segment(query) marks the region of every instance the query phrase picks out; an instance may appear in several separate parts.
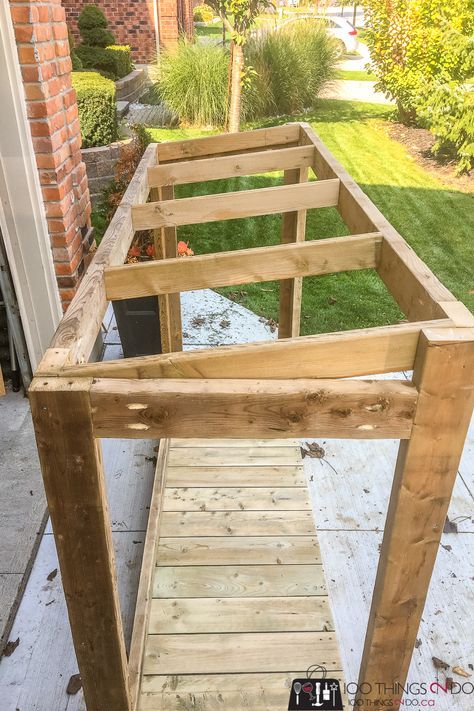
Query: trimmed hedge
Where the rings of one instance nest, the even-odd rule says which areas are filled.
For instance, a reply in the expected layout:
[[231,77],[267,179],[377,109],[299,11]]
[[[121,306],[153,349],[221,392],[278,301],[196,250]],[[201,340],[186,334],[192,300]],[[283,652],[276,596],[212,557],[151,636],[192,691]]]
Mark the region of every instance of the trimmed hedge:
[[195,22],[208,22],[212,21],[215,15],[214,11],[207,4],[203,3],[194,7],[193,14],[193,18]]
[[113,45],[115,41],[114,35],[107,28],[107,20],[104,14],[100,8],[94,5],[89,5],[84,7],[79,16],[78,21],[78,25],[84,44],[92,46],[104,48],[109,45]]
[[115,89],[115,83],[96,72],[72,72],[72,83],[76,93],[83,148],[107,145],[117,139],[117,125]]
[[129,46],[125,46],[114,45],[104,48],[91,46],[82,44],[75,48],[75,52],[82,62],[84,69],[89,70],[97,70],[107,77],[114,80],[122,78],[132,71],[133,66],[131,56],[131,51]]
[[112,32],[107,29],[98,27],[96,28],[85,29],[81,31],[81,36],[84,42],[84,44],[100,48],[104,48],[115,43],[115,38]]

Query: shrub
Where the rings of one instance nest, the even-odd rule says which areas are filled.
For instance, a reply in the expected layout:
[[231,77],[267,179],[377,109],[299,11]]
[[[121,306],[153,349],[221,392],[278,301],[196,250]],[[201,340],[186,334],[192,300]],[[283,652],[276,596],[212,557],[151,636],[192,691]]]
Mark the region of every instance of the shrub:
[[204,4],[199,5],[195,6],[193,16],[194,22],[209,22],[213,20],[214,16],[214,11],[208,5]]
[[98,47],[93,47],[85,44],[81,44],[76,48],[75,52],[82,62],[85,69],[100,71],[106,77],[114,80],[125,76],[131,71],[133,66],[131,58],[131,52],[129,46],[122,46],[114,45],[106,48]]
[[96,5],[86,5],[83,9],[78,18],[78,25],[84,44],[97,47],[105,47],[109,45],[114,45],[115,41],[114,35],[107,28],[107,20],[103,12]]
[[178,114],[181,120],[190,124],[219,126],[225,123],[228,79],[228,53],[218,46],[193,44],[185,40],[181,40],[175,49],[163,53],[159,78],[161,96],[170,109]]
[[115,94],[115,83],[95,72],[81,72],[72,74],[72,83],[76,92],[83,148],[106,145],[117,139],[117,124]]
[[430,85],[425,92],[424,100],[418,110],[418,114],[427,124],[437,139],[433,149],[433,153],[443,153],[458,159],[458,172],[470,171],[474,164],[474,93],[465,90],[454,82],[441,83],[437,82]]
[[251,38],[246,47],[246,62],[251,68],[244,95],[244,109],[247,117],[254,118],[279,114],[300,112],[313,105],[323,85],[336,76],[336,64],[338,57],[338,50],[335,42],[328,35],[321,23],[310,20],[300,20],[289,25],[278,31],[266,33],[256,38]]
[[72,63],[72,67],[73,71],[82,71],[83,67],[82,61],[77,54],[75,47],[75,44],[73,36],[69,27],[67,29],[69,45],[71,61]]

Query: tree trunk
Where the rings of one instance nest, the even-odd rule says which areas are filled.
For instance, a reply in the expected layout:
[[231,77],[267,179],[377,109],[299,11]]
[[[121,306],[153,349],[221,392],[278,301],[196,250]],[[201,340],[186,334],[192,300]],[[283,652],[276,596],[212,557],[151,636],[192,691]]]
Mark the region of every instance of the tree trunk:
[[243,47],[234,43],[233,47],[232,56],[231,87],[230,96],[229,119],[229,125],[228,129],[231,133],[240,131],[241,96],[241,90],[242,74],[244,66]]

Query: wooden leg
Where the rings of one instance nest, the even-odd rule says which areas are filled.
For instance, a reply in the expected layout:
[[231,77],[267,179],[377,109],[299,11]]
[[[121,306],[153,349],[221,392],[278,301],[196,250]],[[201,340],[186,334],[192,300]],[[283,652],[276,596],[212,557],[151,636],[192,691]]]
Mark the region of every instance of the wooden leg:
[[91,380],[85,379],[68,381],[66,389],[58,390],[53,377],[49,382],[40,378],[34,381],[29,394],[48,505],[53,527],[75,650],[83,687],[87,711],[130,711],[127,662],[117,586],[115,564],[100,448],[93,436],[89,392]]
[[[302,277],[298,277],[280,281],[280,304],[278,338],[284,338],[296,337],[300,335],[301,302],[302,290]],[[296,212],[286,213],[283,216],[281,240],[282,243],[300,242],[305,241],[306,210],[301,210]],[[284,171],[284,184],[290,184],[308,181],[308,168],[301,168]]]
[[[162,353],[182,351],[182,332],[181,309],[180,293],[159,296],[160,322]],[[155,255],[157,259],[173,258],[177,256],[177,235],[175,226],[154,230]],[[174,186],[163,186],[165,187],[151,189],[151,197],[153,201],[174,199]]]
[[369,707],[379,700],[390,700],[392,709],[400,708],[397,701],[403,694],[402,687],[405,683],[443,528],[472,411],[474,378],[474,329],[445,330],[422,331],[415,364],[414,381],[420,391],[411,439],[401,442],[395,473],[362,660],[359,681],[369,683],[357,697]]

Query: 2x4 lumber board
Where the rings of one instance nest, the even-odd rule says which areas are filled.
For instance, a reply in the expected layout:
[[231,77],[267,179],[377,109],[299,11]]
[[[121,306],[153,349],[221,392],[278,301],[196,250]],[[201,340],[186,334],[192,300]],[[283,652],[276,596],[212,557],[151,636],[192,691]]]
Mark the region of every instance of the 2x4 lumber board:
[[263,672],[288,671],[288,667],[303,668],[307,665],[307,660],[316,658],[328,671],[339,669],[340,665],[337,643],[333,632],[297,632],[283,633],[275,632],[271,633],[173,635],[150,635],[147,639],[144,667],[144,674],[177,674],[248,673],[256,670]]
[[169,466],[178,466],[182,465],[191,466],[232,466],[281,465],[297,464],[301,462],[301,451],[300,446],[290,447],[285,447],[263,448],[245,445],[240,447],[236,446],[225,450],[214,447],[208,449],[200,447],[194,448],[190,447],[186,450],[182,448],[177,448],[170,451],[169,460]]
[[166,471],[169,448],[169,440],[161,439],[159,446],[155,475],[149,511],[147,529],[142,561],[129,657],[129,678],[132,709],[136,709],[138,702],[141,671],[151,602],[154,567],[163,499],[166,482]]
[[170,445],[170,449],[183,449],[201,447],[208,449],[213,447],[221,449],[223,448],[244,447],[254,447],[258,448],[265,447],[300,447],[300,442],[296,439],[278,439],[272,440],[260,439],[238,440],[231,438],[212,439],[184,438],[173,438]]
[[381,277],[400,306],[410,320],[444,318],[447,314],[440,305],[440,302],[456,301],[451,293],[437,278],[383,215],[326,147],[308,124],[301,124],[306,140],[316,147],[314,170],[319,179],[339,178],[341,182],[339,196],[338,209],[342,218],[352,232],[356,233],[376,231],[380,231],[384,238],[378,270]]
[[90,391],[94,432],[97,437],[151,438],[172,437],[187,432],[190,436],[215,438],[220,435],[247,438],[252,435],[268,438],[281,437],[282,433],[301,437],[394,438],[405,439],[410,436],[418,391],[410,383],[401,381],[335,380],[298,380],[294,381],[256,380],[118,380],[98,379],[92,382]]
[[[360,672],[360,679],[368,683],[360,698],[372,705],[385,698],[394,709],[399,708],[399,694],[396,683],[404,687],[421,618],[466,435],[471,417],[474,398],[474,329],[458,329],[451,343],[444,331],[431,329],[422,335],[413,379],[420,391],[411,440],[401,443],[393,483]],[[386,685],[385,694],[380,690]]]
[[52,348],[67,348],[69,352],[69,363],[87,362],[97,338],[107,306],[104,278],[105,267],[123,264],[134,235],[134,229],[132,225],[131,206],[145,202],[149,191],[146,178],[148,167],[154,165],[156,158],[156,147],[153,143],[147,149],[105,233],[90,265],[83,277],[76,293],[54,336],[51,344]]
[[298,142],[300,135],[300,124],[287,124],[282,126],[261,129],[233,134],[224,134],[188,140],[167,142],[155,146],[160,164],[186,159],[201,159],[227,153],[233,153],[258,149],[269,149],[273,147]]
[[[290,279],[285,279],[280,281],[280,292],[278,338],[296,337],[300,335],[301,305],[303,280],[302,275],[295,275]],[[306,222],[307,210],[285,213],[282,218],[281,239],[281,244],[294,243],[304,243],[305,239]],[[284,171],[284,184],[305,183],[308,179],[308,168],[303,168]]]
[[328,597],[305,597],[234,598],[202,598],[152,599],[148,634],[174,634],[257,632],[312,631],[333,631],[333,627]]
[[292,169],[310,167],[314,162],[314,148],[310,146],[297,146],[299,147],[286,148],[275,150],[197,160],[155,166],[148,169],[148,183],[150,187],[170,186],[180,184],[187,184],[195,182],[222,179]]
[[[376,267],[382,239],[379,233],[341,237],[239,250],[199,256],[188,259],[177,258],[123,266],[107,269],[105,273],[107,299],[119,300],[158,294],[165,294],[223,286],[261,282],[277,279],[292,281],[294,277],[316,275]],[[289,337],[300,333],[286,328]]]
[[321,563],[320,550],[316,538],[309,536],[249,536],[233,538],[228,536],[218,537],[197,536],[190,539],[184,539],[180,537],[161,537],[157,551],[157,565],[177,566],[182,565],[239,565],[248,564],[271,565],[294,564],[310,564]]
[[132,222],[135,230],[146,230],[169,226],[176,226],[242,218],[289,212],[298,209],[302,209],[334,206],[338,203],[339,185],[338,179],[292,185],[288,185],[178,199],[132,206]]
[[162,517],[161,535],[168,537],[209,536],[250,536],[311,535],[314,531],[314,525],[311,510],[297,511],[252,510],[254,511],[184,512],[163,512]]
[[199,488],[187,489],[169,487],[166,491],[164,505],[164,511],[223,511],[227,510],[238,511],[259,510],[272,508],[276,510],[309,510],[310,506],[304,490],[300,490],[294,487],[286,488],[281,487],[275,488],[261,488],[256,498],[254,489],[248,488]]
[[196,487],[209,486],[229,487],[244,486],[248,487],[283,486],[305,486],[306,483],[303,466],[256,466],[252,467],[226,466],[225,471],[219,467],[211,467],[207,466],[195,467],[177,466],[168,468],[168,486]]
[[265,378],[270,374],[273,379],[302,378],[341,378],[412,370],[421,329],[425,327],[436,326],[452,326],[452,320],[440,320],[404,323],[396,325],[309,336],[272,342],[237,345],[172,354],[131,358],[63,368],[60,374],[65,377],[129,378],[140,379],[157,378]]
[[108,707],[120,711],[130,711],[127,661],[117,585],[115,564],[103,469],[100,450],[92,429],[88,381],[42,380],[35,378],[30,386],[29,395],[44,484],[53,527],[74,645],[88,711],[102,711]]

